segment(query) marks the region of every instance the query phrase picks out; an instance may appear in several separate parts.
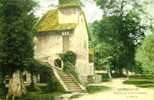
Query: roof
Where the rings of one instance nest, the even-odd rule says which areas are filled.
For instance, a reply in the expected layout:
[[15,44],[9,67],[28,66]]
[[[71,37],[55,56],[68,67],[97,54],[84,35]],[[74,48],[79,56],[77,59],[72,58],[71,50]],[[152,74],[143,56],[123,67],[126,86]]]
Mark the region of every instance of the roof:
[[72,7],[76,7],[80,8],[80,4],[81,4],[80,0],[59,0],[59,8],[65,8]]
[[58,10],[51,10],[47,12],[39,22],[37,25],[37,31],[40,32],[53,31],[68,30],[73,30],[76,26],[76,24],[74,23],[60,24],[58,22]]

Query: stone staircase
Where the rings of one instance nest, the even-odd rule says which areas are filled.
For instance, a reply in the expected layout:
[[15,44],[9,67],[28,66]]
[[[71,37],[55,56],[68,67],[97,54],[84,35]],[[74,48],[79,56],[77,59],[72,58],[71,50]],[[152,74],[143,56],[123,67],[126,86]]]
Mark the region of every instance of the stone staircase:
[[69,91],[74,92],[82,92],[83,90],[80,85],[78,81],[76,81],[76,79],[74,77],[63,72],[59,73],[59,74],[61,78],[65,84]]
[[68,74],[62,71],[55,68],[51,68],[54,70],[55,75],[61,84],[67,92],[84,92],[85,90],[85,89],[74,77],[70,74]]

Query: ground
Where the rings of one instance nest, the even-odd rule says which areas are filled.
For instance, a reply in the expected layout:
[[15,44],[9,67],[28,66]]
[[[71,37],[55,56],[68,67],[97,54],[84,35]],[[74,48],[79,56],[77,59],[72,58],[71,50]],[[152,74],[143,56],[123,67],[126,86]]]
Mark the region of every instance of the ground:
[[100,84],[96,84],[99,85],[108,86],[112,88],[113,89],[107,90],[109,91],[104,91],[93,94],[87,94],[83,96],[79,97],[81,98],[73,99],[74,100],[154,100],[153,98],[154,96],[154,88],[140,88],[133,85],[129,85],[123,84],[123,80],[124,81],[127,79],[122,79],[123,78],[119,79],[114,79],[110,82],[105,82]]

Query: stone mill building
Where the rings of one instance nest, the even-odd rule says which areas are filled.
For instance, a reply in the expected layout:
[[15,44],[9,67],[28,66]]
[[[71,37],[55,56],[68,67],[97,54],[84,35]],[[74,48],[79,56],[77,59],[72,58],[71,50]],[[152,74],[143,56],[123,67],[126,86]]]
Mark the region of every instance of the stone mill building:
[[57,8],[49,10],[41,19],[38,25],[37,29],[38,33],[35,39],[35,58],[41,61],[45,62],[49,62],[53,65],[53,61],[57,58],[60,53],[63,53],[67,51],[72,51],[77,54],[77,59],[75,67],[76,70],[79,74],[80,80],[86,82],[89,75],[93,75],[93,70],[94,70],[92,66],[91,67],[89,63],[88,48],[88,28],[85,15],[79,3],[74,0],[59,0],[59,4]]

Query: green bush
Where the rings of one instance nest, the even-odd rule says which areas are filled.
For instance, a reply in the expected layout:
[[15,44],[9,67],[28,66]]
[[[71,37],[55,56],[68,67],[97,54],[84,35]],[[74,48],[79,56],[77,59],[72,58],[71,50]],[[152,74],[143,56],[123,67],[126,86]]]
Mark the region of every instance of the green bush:
[[64,89],[58,81],[54,79],[52,80],[50,79],[47,84],[47,86],[45,90],[45,92],[56,92],[54,91],[64,92]]
[[63,71],[74,76],[77,80],[79,83],[79,79],[78,74],[75,69],[76,59],[77,57],[75,53],[71,51],[67,51],[66,53],[60,54],[60,56],[64,64],[63,69]]
[[[35,61],[31,64],[35,67],[34,68],[33,70],[30,70],[35,73],[40,74],[40,77],[43,78],[43,82],[41,78],[41,82],[46,83],[47,83],[46,89],[44,89],[44,92],[47,92],[45,93],[50,92],[59,91],[63,91],[63,89],[60,84],[57,80],[50,65],[45,63],[37,62],[39,61]],[[36,87],[36,90],[34,88],[34,91],[37,91],[37,89],[38,89],[40,88]],[[33,88],[30,89],[33,90]]]
[[48,92],[60,91],[64,91],[64,90],[61,85],[57,80],[55,76],[54,75],[53,70],[51,68],[47,68],[46,71],[45,71],[47,76],[46,76],[48,81],[47,82],[47,86],[45,91]]
[[27,91],[41,91],[41,90],[38,86],[34,85],[35,86],[29,85],[31,86],[27,86],[26,90],[27,88]]
[[60,54],[60,56],[62,60],[64,63],[64,64],[68,62],[74,65],[76,64],[76,59],[77,57],[75,53],[71,51],[68,51],[62,54]]
[[100,75],[102,75],[102,81],[109,81],[110,79],[108,75],[109,74],[104,73]]

